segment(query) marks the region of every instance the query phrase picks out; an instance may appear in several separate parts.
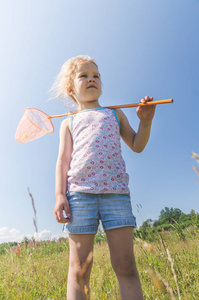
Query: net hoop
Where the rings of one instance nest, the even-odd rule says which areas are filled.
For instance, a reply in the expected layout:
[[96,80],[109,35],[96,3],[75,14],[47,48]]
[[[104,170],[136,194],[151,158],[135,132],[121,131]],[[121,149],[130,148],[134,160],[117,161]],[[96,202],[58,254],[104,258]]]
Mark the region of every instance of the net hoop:
[[29,142],[41,137],[42,136],[47,133],[51,133],[54,132],[54,127],[49,116],[45,113],[39,109],[33,108],[29,107],[31,108],[25,108],[24,110],[24,114],[18,125],[17,130],[15,136],[15,140],[19,142],[24,143]]
[[46,133],[50,133],[54,132],[54,127],[51,120],[51,117],[44,112],[38,109],[34,108],[25,108],[24,111],[24,113],[31,123],[35,126],[36,126],[38,125],[34,124],[28,116],[27,112],[30,110],[32,111],[36,111],[40,113],[42,113],[42,115],[45,115],[47,120],[49,121],[52,128],[50,129],[52,130],[46,130],[38,126],[40,130],[46,131],[44,132]]

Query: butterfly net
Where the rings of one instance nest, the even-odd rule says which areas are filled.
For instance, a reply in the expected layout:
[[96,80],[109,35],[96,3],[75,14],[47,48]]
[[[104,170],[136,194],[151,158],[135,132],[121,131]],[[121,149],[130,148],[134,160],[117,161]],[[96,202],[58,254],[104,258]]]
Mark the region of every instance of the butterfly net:
[[47,133],[52,133],[54,130],[54,128],[51,121],[49,116],[43,112],[37,109],[33,108],[27,108],[24,110],[24,114],[22,118],[19,123],[15,136],[16,141],[23,143],[29,142],[34,140],[42,136]]

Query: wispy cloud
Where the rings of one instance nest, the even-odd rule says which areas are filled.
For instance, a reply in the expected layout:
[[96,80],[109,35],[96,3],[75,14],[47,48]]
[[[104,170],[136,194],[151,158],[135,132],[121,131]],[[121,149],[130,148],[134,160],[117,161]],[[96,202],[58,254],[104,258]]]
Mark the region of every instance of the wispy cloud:
[[15,228],[10,229],[6,227],[2,227],[1,229],[0,227],[0,245],[1,243],[14,242],[20,242],[26,237],[29,239],[35,238],[35,239],[40,241],[43,240],[50,240],[57,239],[61,237],[67,237],[67,233],[61,232],[63,233],[54,233],[50,231],[45,229],[40,232],[36,233],[33,235],[25,235]]

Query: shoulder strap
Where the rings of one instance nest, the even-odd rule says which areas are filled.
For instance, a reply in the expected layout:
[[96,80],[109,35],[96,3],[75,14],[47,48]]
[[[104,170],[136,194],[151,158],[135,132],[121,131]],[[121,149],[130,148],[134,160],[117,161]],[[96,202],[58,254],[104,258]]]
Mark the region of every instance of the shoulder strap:
[[121,128],[120,123],[118,119],[117,115],[115,111],[115,109],[112,109],[113,112],[117,121],[119,126],[119,131]]

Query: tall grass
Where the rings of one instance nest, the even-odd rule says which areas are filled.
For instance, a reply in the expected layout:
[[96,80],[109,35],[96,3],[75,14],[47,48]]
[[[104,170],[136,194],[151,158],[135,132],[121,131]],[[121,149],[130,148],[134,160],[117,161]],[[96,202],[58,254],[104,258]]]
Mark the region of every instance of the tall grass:
[[[199,163],[199,157],[196,153],[192,152],[192,158],[196,159],[197,163]],[[194,166],[192,167],[194,171],[195,170],[196,173],[199,177],[199,169]],[[197,180],[196,181],[199,185],[199,181]]]
[[[184,237],[183,239],[174,232],[163,232],[154,238],[156,241],[149,244],[139,239],[134,239],[136,259],[144,294],[144,299],[162,300],[173,299],[178,299],[189,300],[198,299],[199,291],[199,262],[198,258],[199,248],[199,230],[193,226],[184,232]],[[47,241],[43,242],[31,241],[25,241],[1,253],[0,260],[0,299],[60,299],[66,299],[66,292],[69,250],[67,239],[61,239],[57,241]],[[94,250],[94,263],[91,278],[91,299],[101,300],[106,299],[115,300],[120,299],[118,286],[116,278],[110,263],[108,247],[107,243],[101,236],[100,240],[96,239]]]

